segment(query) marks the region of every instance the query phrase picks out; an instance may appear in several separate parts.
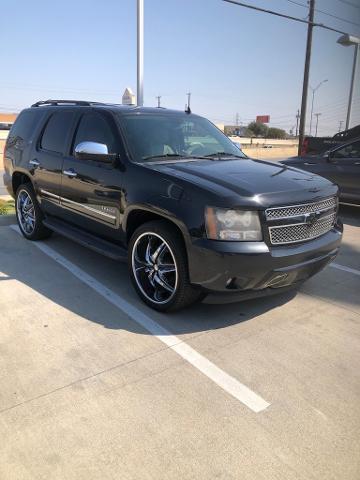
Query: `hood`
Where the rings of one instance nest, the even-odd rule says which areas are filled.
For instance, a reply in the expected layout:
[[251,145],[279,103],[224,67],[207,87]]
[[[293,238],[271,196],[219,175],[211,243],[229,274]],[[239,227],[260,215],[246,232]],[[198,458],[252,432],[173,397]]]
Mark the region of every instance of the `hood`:
[[304,163],[305,161],[312,160],[316,160],[324,158],[322,157],[324,156],[314,155],[304,155],[302,156],[297,156],[288,158],[279,162],[280,164],[291,165],[295,165]]
[[299,170],[279,163],[248,159],[241,159],[237,160],[221,160],[209,161],[205,160],[169,162],[165,161],[144,165],[147,167],[199,186],[222,197],[229,197],[240,196],[243,200],[247,199],[251,203],[264,205],[285,203],[303,200],[307,201],[336,193],[337,189],[331,182],[317,175]]

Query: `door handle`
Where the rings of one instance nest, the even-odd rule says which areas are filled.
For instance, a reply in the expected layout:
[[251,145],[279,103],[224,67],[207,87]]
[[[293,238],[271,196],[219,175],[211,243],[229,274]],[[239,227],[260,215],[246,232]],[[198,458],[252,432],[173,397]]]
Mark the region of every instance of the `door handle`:
[[305,162],[304,161],[304,165],[315,165],[315,163]]
[[74,178],[78,175],[77,174],[71,167],[71,169],[65,170],[64,169],[63,174],[69,177],[70,178]]
[[357,165],[360,165],[360,161],[358,161],[353,164]]
[[38,160],[34,159],[33,159],[29,161],[29,164],[35,167],[39,167],[40,166],[40,162]]

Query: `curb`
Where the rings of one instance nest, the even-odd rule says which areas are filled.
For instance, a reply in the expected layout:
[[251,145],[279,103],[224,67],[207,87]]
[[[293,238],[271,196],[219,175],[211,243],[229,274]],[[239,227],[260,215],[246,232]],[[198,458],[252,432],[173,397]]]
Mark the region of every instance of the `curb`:
[[0,227],[7,226],[11,225],[17,222],[16,217],[15,215],[1,215],[0,218]]

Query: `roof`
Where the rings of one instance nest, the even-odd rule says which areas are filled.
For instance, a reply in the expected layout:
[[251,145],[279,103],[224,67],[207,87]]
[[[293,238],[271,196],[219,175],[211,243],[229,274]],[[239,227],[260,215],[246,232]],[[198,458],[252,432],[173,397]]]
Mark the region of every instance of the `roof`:
[[165,113],[185,113],[182,111],[168,109],[161,107],[149,107],[130,105],[117,104],[94,102],[90,101],[74,100],[63,100],[51,100],[41,101],[37,102],[31,106],[32,108],[55,107],[93,107],[102,108],[123,113],[131,112],[136,113],[154,113],[158,114],[160,111]]

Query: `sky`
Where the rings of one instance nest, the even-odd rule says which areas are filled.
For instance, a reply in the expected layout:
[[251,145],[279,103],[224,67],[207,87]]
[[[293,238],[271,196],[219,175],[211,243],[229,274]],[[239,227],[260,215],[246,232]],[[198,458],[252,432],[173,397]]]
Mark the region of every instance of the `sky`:
[[[145,0],[145,16],[144,104],[151,107],[157,104],[156,96],[161,94],[161,106],[183,110],[187,99],[186,92],[192,92],[191,107],[193,112],[206,116],[216,123],[234,124],[237,113],[241,123],[246,124],[255,119],[256,115],[267,114],[271,116],[270,125],[288,130],[296,125],[296,111],[300,109],[306,40],[307,25],[247,9],[218,0]],[[1,23],[0,34],[1,56],[0,81],[0,111],[18,111],[40,99],[54,98],[81,99],[120,103],[124,89],[129,86],[136,92],[136,0],[0,0]],[[338,33],[315,27],[310,74],[310,85],[315,87],[323,80],[329,80],[316,91],[313,113],[320,113],[318,135],[336,134],[341,121],[345,123],[354,48],[337,45]],[[317,0],[315,21],[360,36],[360,0]],[[274,10],[301,18],[307,18],[307,0],[243,0],[244,3]],[[360,62],[359,58],[353,105],[352,125],[360,124]],[[318,10],[344,19],[339,20]],[[311,101],[311,91],[309,91],[309,108]],[[307,132],[310,115],[308,111]]]

